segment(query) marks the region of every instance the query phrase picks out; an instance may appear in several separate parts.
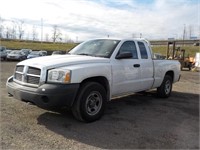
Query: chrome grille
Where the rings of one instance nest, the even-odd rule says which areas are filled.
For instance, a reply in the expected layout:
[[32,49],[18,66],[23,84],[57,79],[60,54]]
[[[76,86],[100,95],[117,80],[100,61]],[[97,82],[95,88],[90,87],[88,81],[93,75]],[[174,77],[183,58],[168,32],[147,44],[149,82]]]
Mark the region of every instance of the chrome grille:
[[16,73],[15,71],[15,79],[21,81],[22,81],[22,74]]
[[16,71],[23,72],[24,66],[17,66],[16,69]]
[[38,68],[26,66],[16,66],[15,75],[14,73],[14,78],[15,80],[21,82],[19,83],[30,84],[38,85],[40,81],[40,78],[41,70]]
[[38,77],[30,76],[28,75],[26,79],[27,79],[26,82],[32,84],[39,84],[40,78]]
[[29,67],[28,71],[26,72],[29,74],[40,75],[41,71],[41,70],[37,68]]

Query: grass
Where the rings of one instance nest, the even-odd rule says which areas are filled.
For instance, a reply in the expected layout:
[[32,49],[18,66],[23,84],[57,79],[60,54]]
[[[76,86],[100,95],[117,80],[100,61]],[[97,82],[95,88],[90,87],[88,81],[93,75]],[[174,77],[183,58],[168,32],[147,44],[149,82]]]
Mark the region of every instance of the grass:
[[[190,45],[187,46],[187,45],[180,47],[180,49],[185,49],[185,56],[188,57],[186,56],[190,56],[194,57],[197,52],[200,52],[200,46],[196,46]],[[153,46],[152,49],[154,53],[161,53],[162,55],[166,55],[167,49],[167,45],[165,46]]]
[[1,40],[0,45],[4,46],[8,49],[21,49],[23,48],[35,50],[44,50],[51,51],[60,50],[67,51],[71,49],[78,44],[72,43],[59,43],[43,42],[44,43],[39,42],[27,41],[11,40]]
[[[43,50],[52,51],[59,50],[68,51],[77,45],[76,43],[61,43],[43,42],[44,43],[34,41],[18,40],[14,40],[0,39],[0,45],[8,47],[6,48],[9,49],[19,49],[26,48],[34,50]],[[196,53],[196,52],[200,52],[200,46],[187,45],[180,48],[186,50],[185,56],[189,56],[187,55],[194,57]],[[161,53],[162,55],[166,55],[167,45],[163,46],[165,45],[160,46],[161,45],[157,46],[153,46],[152,48],[153,52],[157,53]]]

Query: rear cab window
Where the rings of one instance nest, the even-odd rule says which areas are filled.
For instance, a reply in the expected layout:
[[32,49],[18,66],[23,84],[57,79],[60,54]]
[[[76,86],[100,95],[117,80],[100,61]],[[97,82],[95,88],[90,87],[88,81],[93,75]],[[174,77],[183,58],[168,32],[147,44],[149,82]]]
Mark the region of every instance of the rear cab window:
[[138,44],[139,50],[141,55],[141,59],[148,59],[147,49],[146,48],[144,43],[142,42],[137,42]]

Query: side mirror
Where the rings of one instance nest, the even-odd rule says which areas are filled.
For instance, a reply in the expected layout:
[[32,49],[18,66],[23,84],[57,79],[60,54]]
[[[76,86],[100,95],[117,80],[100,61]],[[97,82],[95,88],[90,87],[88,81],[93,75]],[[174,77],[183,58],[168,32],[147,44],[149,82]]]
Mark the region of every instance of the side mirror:
[[123,59],[132,58],[133,56],[131,52],[125,52],[118,54],[116,57],[116,59]]

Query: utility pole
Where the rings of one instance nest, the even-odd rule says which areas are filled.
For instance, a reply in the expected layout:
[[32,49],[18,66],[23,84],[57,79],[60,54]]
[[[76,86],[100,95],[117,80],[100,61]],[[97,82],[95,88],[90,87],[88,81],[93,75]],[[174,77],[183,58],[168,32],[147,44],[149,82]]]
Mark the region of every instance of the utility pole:
[[183,45],[181,46],[184,46],[185,36],[186,32],[185,25],[184,23],[183,35]]
[[142,38],[142,33],[140,33],[140,38]]
[[42,46],[43,36],[43,18],[41,18],[41,44]]
[[193,30],[192,25],[189,25],[188,29],[189,27],[189,38],[190,40],[193,34]]

